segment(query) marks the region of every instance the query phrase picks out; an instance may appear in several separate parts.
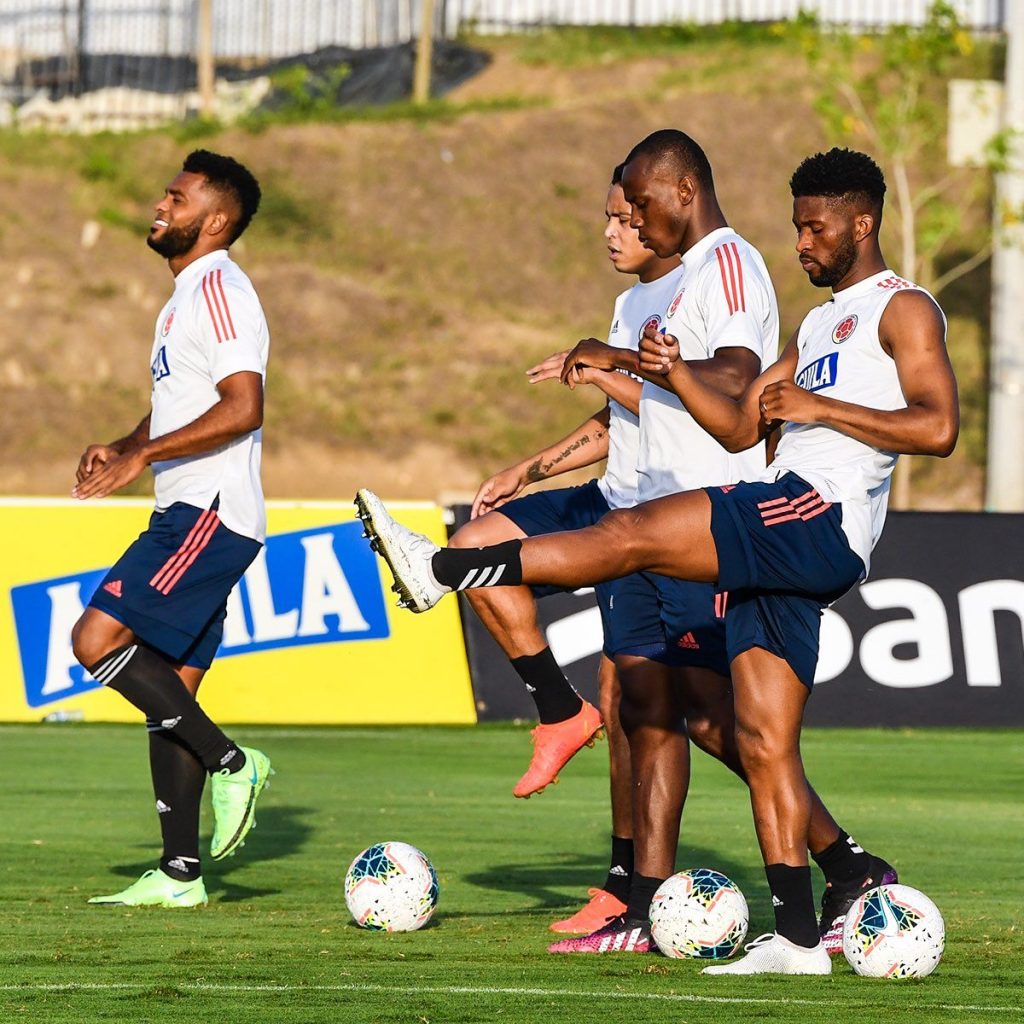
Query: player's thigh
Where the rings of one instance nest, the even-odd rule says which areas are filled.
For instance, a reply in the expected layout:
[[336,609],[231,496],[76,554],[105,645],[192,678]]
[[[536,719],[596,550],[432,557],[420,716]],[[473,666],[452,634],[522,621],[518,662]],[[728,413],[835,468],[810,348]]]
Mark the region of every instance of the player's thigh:
[[596,526],[606,534],[605,541],[631,553],[638,569],[650,571],[672,577],[698,581],[715,582],[718,576],[718,558],[711,531],[711,502],[704,490],[696,490],[672,495],[646,502],[629,509],[612,511]]
[[527,535],[519,526],[499,511],[492,511],[476,519],[471,520],[458,529],[448,542],[448,546],[455,548],[467,548],[482,547],[517,539],[524,539]]
[[134,632],[123,623],[105,612],[91,606],[86,608],[72,629],[72,643],[74,654],[81,664],[87,667],[93,665],[109,652],[134,640]]

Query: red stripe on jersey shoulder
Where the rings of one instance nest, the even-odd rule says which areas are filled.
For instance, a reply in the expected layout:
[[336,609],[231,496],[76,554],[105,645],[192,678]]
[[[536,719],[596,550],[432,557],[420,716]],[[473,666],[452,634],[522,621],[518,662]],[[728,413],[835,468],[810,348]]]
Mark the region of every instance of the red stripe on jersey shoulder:
[[745,293],[743,275],[743,267],[738,248],[735,242],[730,242],[729,246],[735,261],[739,292],[739,308],[746,312],[745,299]]
[[219,319],[218,312],[215,307],[211,289],[209,286],[209,274],[203,277],[201,286],[203,294],[207,307],[217,338],[218,344],[223,341],[222,327]]
[[222,282],[222,271],[220,267],[215,270],[216,276],[216,285],[219,296],[222,303],[227,322],[227,326],[230,332],[229,337],[234,340],[238,337],[233,323],[227,298]]
[[732,315],[735,311],[725,264],[725,258],[723,254],[723,247],[717,247],[715,251],[720,271],[724,294],[729,308],[729,314]]

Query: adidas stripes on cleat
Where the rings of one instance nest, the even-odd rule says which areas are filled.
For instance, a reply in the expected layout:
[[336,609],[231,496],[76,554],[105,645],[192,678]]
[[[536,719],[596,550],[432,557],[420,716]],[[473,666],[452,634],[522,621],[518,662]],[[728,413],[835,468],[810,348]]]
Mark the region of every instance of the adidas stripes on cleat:
[[623,915],[615,918],[603,927],[588,935],[576,938],[559,940],[548,947],[548,953],[569,953],[592,954],[617,953],[648,953],[657,952],[651,936],[650,924],[647,920],[627,918]]

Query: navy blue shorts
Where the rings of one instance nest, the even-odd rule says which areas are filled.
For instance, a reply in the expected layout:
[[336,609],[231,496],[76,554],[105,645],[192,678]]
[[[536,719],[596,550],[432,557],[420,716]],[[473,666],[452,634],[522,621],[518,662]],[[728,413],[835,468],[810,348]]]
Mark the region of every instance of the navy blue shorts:
[[712,504],[711,529],[719,559],[719,590],[729,592],[726,613],[726,637],[729,660],[756,646],[784,659],[807,687],[812,687],[818,656],[818,639],[822,610],[857,583],[866,570],[861,559],[851,550],[842,529],[842,506],[824,501],[813,487],[792,472],[775,481],[747,483],[706,489]]
[[612,582],[612,598],[609,609],[610,627],[606,626],[606,653],[642,657],[672,666],[709,668],[727,677],[729,669],[726,647],[725,604],[713,585],[681,580],[646,572],[634,574]]
[[177,502],[163,512],[153,512],[148,527],[112,567],[88,603],[128,626],[139,639],[179,664],[205,669],[211,665],[222,637],[228,595],[263,546],[258,541],[235,533],[225,527],[214,509],[205,510]]
[[[595,479],[583,485],[568,488],[536,491],[508,503],[497,510],[521,529],[528,537],[583,529],[594,525],[611,510]],[[636,598],[635,589],[630,583],[631,577],[598,584],[594,588],[604,633],[604,653],[610,658],[624,647],[664,643],[663,634],[656,614],[653,625],[643,617],[643,606],[635,608]],[[543,585],[530,588],[537,598],[563,592],[563,588]],[[617,614],[612,614],[613,603]]]

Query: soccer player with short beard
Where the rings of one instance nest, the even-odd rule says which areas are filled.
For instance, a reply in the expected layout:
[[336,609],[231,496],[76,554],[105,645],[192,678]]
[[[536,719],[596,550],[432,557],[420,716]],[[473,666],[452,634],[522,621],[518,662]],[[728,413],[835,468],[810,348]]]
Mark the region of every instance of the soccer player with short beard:
[[264,384],[270,342],[264,315],[252,284],[227,253],[259,208],[260,189],[252,173],[232,158],[200,150],[190,154],[158,204],[146,244],[166,260],[175,280],[174,292],[157,318],[151,361],[152,409],[131,433],[109,444],[91,444],[80,458],[74,495],[82,500],[103,498],[132,482],[150,465],[155,475],[156,507],[148,527],[110,570],[73,629],[74,655],[99,682],[116,690],[145,714],[150,737],[150,764],[163,840],[161,864],[121,892],[91,899],[94,904],[182,908],[207,902],[198,849],[200,800],[209,773],[216,829],[210,845],[213,860],[234,854],[255,822],[255,804],[271,773],[269,758],[260,751],[235,744],[204,712],[194,696],[220,645],[229,593],[262,547],[266,528],[260,473]]

